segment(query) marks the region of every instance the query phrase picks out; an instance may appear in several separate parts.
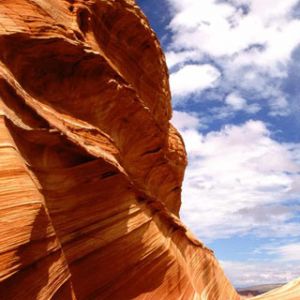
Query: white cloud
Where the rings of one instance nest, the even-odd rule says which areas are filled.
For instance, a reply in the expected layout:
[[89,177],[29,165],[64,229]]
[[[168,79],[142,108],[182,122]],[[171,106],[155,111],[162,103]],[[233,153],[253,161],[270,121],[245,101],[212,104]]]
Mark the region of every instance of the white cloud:
[[[283,245],[273,245],[265,246],[261,248],[262,251],[266,251],[269,254],[276,255],[277,261],[290,262],[296,261],[300,262],[300,243],[298,242],[294,242],[296,243],[291,243]],[[300,271],[299,274],[300,276]]]
[[[253,261],[249,260],[244,262],[238,261],[220,261],[227,275],[236,286],[247,286],[263,284],[284,283],[288,282],[300,276],[300,243],[298,242],[291,243],[282,245],[267,245],[260,247],[258,253],[265,256],[265,259],[260,261]],[[274,258],[267,258],[270,254]]]
[[[228,125],[216,132],[202,134],[199,130],[214,120],[225,120],[242,111],[252,115],[267,107],[270,116],[286,116],[299,109],[296,100],[292,101],[283,86],[288,77],[289,65],[293,63],[292,53],[300,44],[300,20],[293,12],[294,6],[298,4],[299,0],[230,0],[226,1],[212,0],[166,0],[170,3],[171,21],[168,27],[171,34],[171,39],[166,56],[171,75],[171,89],[176,98],[183,101],[189,96],[210,88],[200,100],[212,101],[207,106],[203,105],[205,111],[199,111],[200,119],[194,113],[176,112],[172,120],[182,133],[188,153],[189,161],[183,186],[183,197],[181,215],[184,221],[204,242],[241,235],[253,234],[263,238],[295,238],[296,242],[274,245],[264,249],[265,253],[260,253],[261,261],[251,261],[241,262],[229,261],[223,262],[225,271],[236,286],[246,286],[265,283],[287,282],[300,275],[300,267],[295,267],[295,261],[299,262],[300,245],[298,241],[300,234],[299,212],[300,176],[300,143],[281,143],[275,140],[265,122],[251,120],[241,125]],[[199,71],[204,66],[218,68],[213,72]]]
[[[183,201],[181,213],[184,222],[196,232],[200,238],[207,241],[239,234],[246,234],[253,231],[262,236],[298,236],[300,231],[300,224],[293,222],[288,222],[293,215],[293,206],[284,210],[285,201],[296,198],[299,194],[300,176],[300,166],[299,162],[300,144],[281,144],[272,138],[269,130],[263,122],[251,120],[240,126],[229,125],[224,127],[221,131],[213,132],[204,135],[197,131],[193,114],[193,123],[190,127],[179,125],[185,142],[189,158],[189,165],[187,169],[183,186]],[[260,211],[261,218],[257,218]]]
[[[172,17],[169,27],[172,39],[167,54],[167,60],[170,68],[176,67],[182,68],[191,61],[195,64],[204,64],[207,59],[214,61],[223,75],[222,80],[215,83],[222,89],[224,85],[228,89],[245,91],[255,95],[256,99],[268,99],[266,103],[269,107],[272,115],[286,115],[290,112],[286,105],[284,109],[279,109],[277,104],[285,97],[281,83],[287,76],[287,67],[291,60],[292,53],[300,43],[300,20],[293,16],[293,9],[299,0],[289,0],[285,1],[277,0],[235,0],[229,1],[205,0],[168,0]],[[250,114],[258,111],[259,105],[249,108]],[[179,90],[184,90],[184,84],[189,85],[189,81],[183,82]]]
[[200,58],[202,58],[202,56],[199,52],[195,50],[190,50],[192,51],[183,51],[179,53],[172,51],[166,53],[166,59],[168,66],[169,69],[183,62],[189,61],[190,60],[195,61],[199,61]]
[[196,129],[200,127],[201,125],[199,118],[194,114],[175,110],[174,112],[173,110],[173,116],[171,122],[176,125],[176,128],[181,131],[191,128]]
[[258,104],[254,104],[248,105],[247,101],[238,94],[236,93],[230,93],[225,99],[225,103],[231,107],[232,109],[236,111],[243,110],[249,113],[255,113],[259,111],[261,109],[259,105]]
[[[284,244],[278,244],[278,240],[277,243],[262,246],[254,251],[265,258],[258,261],[259,260],[233,261],[220,261],[227,275],[237,287],[244,287],[263,284],[286,283],[300,276],[300,243],[296,242]],[[282,211],[278,209],[278,213],[282,213]]]
[[[300,276],[300,242],[292,242],[285,244],[277,240],[276,243],[264,245],[255,250],[252,254],[258,254],[264,259],[257,260],[235,261],[222,261],[220,262],[224,269],[227,275],[236,287],[244,287],[263,284],[286,283]],[[279,214],[284,213],[285,208],[280,207],[277,211]]]
[[[244,61],[243,63],[250,64],[254,63],[264,66],[281,62],[286,62],[289,58],[292,51],[300,41],[299,35],[297,34],[300,28],[300,20],[292,19],[291,14],[292,8],[297,4],[298,0],[282,1],[263,1],[259,0],[245,1],[234,1],[231,4],[213,0],[203,0],[205,1],[191,0],[182,1],[174,0],[169,0],[171,7],[175,8],[173,17],[169,26],[173,34],[173,41],[170,47],[180,53],[183,50],[196,50],[214,57],[229,56],[241,53],[247,54],[248,62]],[[245,13],[241,6],[242,3],[248,7],[248,13]],[[253,51],[248,51],[252,47]]]
[[270,114],[273,116],[284,116],[288,115],[291,111],[289,107],[289,103],[288,102],[282,95],[278,95],[278,97],[274,98],[274,99],[271,104],[271,107],[272,109]]
[[298,277],[300,273],[300,266],[292,263],[286,263],[275,261],[262,262],[254,261],[241,262],[233,261],[221,261],[221,265],[222,265],[227,275],[236,287],[247,287],[256,285],[267,284],[285,283],[290,281]]
[[230,93],[226,98],[225,101],[228,105],[232,106],[234,110],[240,110],[244,109],[247,105],[247,101],[240,96],[234,93]]
[[170,78],[170,84],[173,96],[182,97],[187,96],[194,93],[199,92],[205,89],[212,87],[220,76],[220,72],[214,67],[208,64],[202,65],[187,65],[182,68],[178,71],[172,74]]

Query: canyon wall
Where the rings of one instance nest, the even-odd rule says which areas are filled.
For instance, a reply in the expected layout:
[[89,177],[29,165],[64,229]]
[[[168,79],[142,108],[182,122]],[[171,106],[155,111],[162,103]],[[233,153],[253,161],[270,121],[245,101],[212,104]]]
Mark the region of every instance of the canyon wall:
[[159,43],[146,18],[132,0],[20,0],[10,1],[0,0],[0,243],[0,299],[190,299],[209,299],[234,300],[240,298],[224,274],[212,251],[199,242],[179,220],[181,186],[187,161],[183,142],[178,132],[169,122],[172,114],[167,67]]
[[194,238],[178,219],[182,179],[187,160],[181,136],[170,123],[171,109],[168,76],[165,60],[157,39],[144,16],[133,1],[109,1],[18,0],[0,2],[0,85],[1,107],[0,130],[0,196],[1,231],[0,258],[0,299],[177,299],[218,298],[222,295],[228,299],[239,299],[224,274],[212,252]]

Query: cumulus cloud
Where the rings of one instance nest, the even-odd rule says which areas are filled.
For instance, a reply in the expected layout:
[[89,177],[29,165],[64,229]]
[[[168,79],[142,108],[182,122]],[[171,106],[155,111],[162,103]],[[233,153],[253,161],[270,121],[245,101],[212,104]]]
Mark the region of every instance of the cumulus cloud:
[[[170,10],[171,20],[167,29],[170,35],[166,56],[171,75],[171,89],[175,98],[175,107],[183,109],[197,107],[198,113],[175,111],[172,122],[178,127],[184,138],[189,158],[189,163],[185,176],[183,187],[181,216],[185,223],[206,243],[215,240],[252,234],[265,240],[272,238],[280,240],[285,239],[300,238],[300,224],[300,143],[283,143],[275,139],[271,130],[277,129],[279,117],[293,116],[293,112],[299,111],[298,97],[291,97],[296,85],[297,79],[287,86],[292,74],[296,78],[290,71],[297,60],[296,49],[300,49],[300,19],[294,9],[300,5],[299,0],[226,0],[167,0]],[[274,244],[262,249],[264,261],[224,261],[223,265],[230,279],[238,286],[266,283],[286,282],[300,275],[300,270],[292,263],[299,260],[300,244],[296,241],[285,244]],[[209,131],[231,120],[245,120],[252,117],[242,124],[228,124],[217,131]],[[273,126],[262,121],[253,120],[258,113],[270,122],[274,122]],[[190,107],[186,106],[190,100],[199,102]],[[280,134],[288,139],[288,134]],[[201,133],[204,128],[207,133]]]
[[170,81],[171,90],[174,97],[185,97],[191,94],[196,93],[205,89],[212,87],[220,76],[220,72],[214,67],[208,64],[198,65],[194,65],[186,65],[175,73],[171,74]]
[[277,1],[271,0],[263,1],[259,0],[239,1],[232,1],[224,2],[212,0],[199,1],[197,0],[168,0],[171,6],[174,10],[174,14],[171,22],[169,26],[173,33],[173,40],[171,48],[181,53],[197,49],[202,53],[207,53],[214,57],[231,56],[238,54],[235,58],[241,64],[258,64],[269,68],[270,64],[275,67],[277,63],[285,63],[290,57],[291,53],[300,41],[298,33],[300,26],[300,20],[295,19],[292,15],[292,9],[298,2],[297,0]]
[[[171,33],[171,42],[168,47],[167,60],[172,73],[177,70],[175,74],[180,74],[180,70],[192,62],[194,67],[213,61],[223,75],[222,81],[216,82],[221,93],[224,86],[232,92],[240,92],[250,94],[256,101],[265,100],[262,105],[268,105],[271,115],[287,115],[289,111],[285,95],[281,88],[282,82],[287,76],[287,70],[294,50],[300,45],[300,19],[293,12],[294,7],[298,4],[298,0],[277,1],[271,0],[234,0],[228,1],[206,0],[201,1],[195,0],[168,0],[172,18],[168,28]],[[186,73],[185,80],[181,82],[180,88],[176,89],[176,85],[171,85],[176,96],[181,91],[194,93],[197,88],[193,83],[198,75],[194,73]],[[252,107],[253,114],[259,110],[258,104]],[[207,86],[214,82],[208,80]]]
[[183,186],[183,194],[182,217],[186,223],[197,233],[200,238],[206,241],[238,235],[247,234],[251,232],[261,236],[298,236],[300,231],[300,224],[291,220],[296,212],[293,205],[286,205],[292,200],[299,196],[300,172],[299,158],[300,154],[300,144],[282,144],[273,139],[269,130],[263,122],[251,120],[239,126],[235,125],[228,125],[216,132],[210,132],[205,135],[198,132],[198,124],[195,119],[195,115],[190,116],[186,113],[181,116],[194,121],[187,126],[182,126],[182,118],[179,124],[175,117],[174,124],[178,125],[184,138],[189,158],[189,165],[187,169]]
[[230,93],[225,99],[225,103],[230,106],[233,110],[238,111],[243,110],[247,112],[252,114],[258,112],[261,108],[259,105],[255,104],[248,105],[247,100],[246,100],[236,93]]
[[196,114],[179,111],[174,110],[173,112],[172,123],[176,124],[176,128],[181,131],[188,130],[186,129],[192,128],[196,129],[202,127],[201,123],[199,119]]
[[242,98],[242,97],[234,93],[231,93],[226,97],[225,102],[229,105],[233,107],[233,109],[238,110],[240,110],[247,106],[247,104],[246,100]]
[[199,59],[203,57],[199,51],[195,50],[191,50],[189,51],[185,51],[179,52],[171,51],[166,54],[167,56],[167,64],[169,68],[170,69],[175,66],[183,62],[189,61],[192,60],[190,61],[196,60],[194,61],[199,61]]

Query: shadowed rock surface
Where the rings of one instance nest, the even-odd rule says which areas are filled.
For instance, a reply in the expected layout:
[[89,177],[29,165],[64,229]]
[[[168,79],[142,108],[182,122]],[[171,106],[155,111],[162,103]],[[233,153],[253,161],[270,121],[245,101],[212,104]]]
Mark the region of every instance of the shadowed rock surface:
[[157,39],[144,16],[132,0],[24,0],[6,1],[0,0],[0,243],[0,299],[215,299],[228,300],[240,298],[225,276],[213,254],[186,229],[178,217],[180,206],[181,185],[186,164],[186,153],[181,137],[170,123],[171,109],[168,76],[165,60]]

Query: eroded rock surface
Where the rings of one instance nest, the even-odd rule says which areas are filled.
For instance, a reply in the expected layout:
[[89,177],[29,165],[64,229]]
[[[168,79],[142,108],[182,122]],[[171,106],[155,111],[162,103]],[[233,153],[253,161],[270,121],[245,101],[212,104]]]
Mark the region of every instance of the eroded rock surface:
[[145,17],[132,0],[18,0],[10,1],[0,0],[0,225],[0,299],[219,299],[223,300],[240,299],[225,276],[213,254],[186,229],[178,217],[180,203],[181,185],[186,164],[186,154],[181,137],[169,122],[171,115],[170,94],[165,59],[158,42]]
[[296,300],[300,299],[300,279],[297,279],[281,287],[275,289],[271,291],[260,296],[258,296],[251,299],[253,300],[274,300],[278,299],[287,300]]

